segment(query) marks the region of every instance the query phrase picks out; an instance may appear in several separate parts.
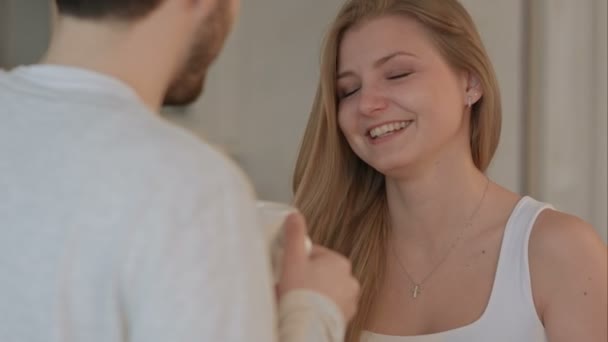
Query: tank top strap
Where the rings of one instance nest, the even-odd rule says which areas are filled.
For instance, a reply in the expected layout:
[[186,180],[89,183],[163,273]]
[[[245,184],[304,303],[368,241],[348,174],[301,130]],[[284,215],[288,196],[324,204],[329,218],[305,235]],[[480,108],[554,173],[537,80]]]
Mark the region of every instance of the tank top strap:
[[546,209],[553,209],[550,205],[537,201],[530,197],[523,197],[515,207],[506,225],[498,263],[495,278],[495,282],[492,295],[493,302],[488,309],[493,312],[488,312],[489,315],[499,312],[501,317],[517,317],[521,315],[528,316],[532,314],[537,317],[532,291],[528,254],[529,239],[535,222],[540,213]]

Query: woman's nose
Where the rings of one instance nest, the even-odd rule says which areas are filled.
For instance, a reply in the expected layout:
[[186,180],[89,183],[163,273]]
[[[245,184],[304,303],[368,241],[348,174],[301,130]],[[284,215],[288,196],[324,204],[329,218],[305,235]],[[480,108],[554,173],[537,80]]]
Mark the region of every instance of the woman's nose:
[[365,87],[361,89],[361,93],[359,99],[359,109],[362,115],[371,116],[376,115],[385,111],[388,105],[388,101],[381,90],[375,87]]

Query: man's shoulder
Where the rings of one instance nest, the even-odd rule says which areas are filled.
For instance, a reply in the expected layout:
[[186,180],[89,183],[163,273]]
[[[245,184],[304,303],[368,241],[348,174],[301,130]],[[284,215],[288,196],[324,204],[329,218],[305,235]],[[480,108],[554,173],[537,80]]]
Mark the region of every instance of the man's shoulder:
[[157,127],[153,128],[149,138],[139,142],[141,148],[150,151],[149,162],[160,164],[161,170],[183,176],[210,180],[214,182],[242,182],[246,178],[241,170],[228,154],[217,146],[212,144],[191,132],[167,122],[161,122]]
[[206,197],[212,194],[223,194],[221,196],[255,198],[253,187],[241,169],[226,152],[189,131],[158,118],[159,123],[154,125],[144,125],[142,136],[147,137],[130,143],[135,148],[130,154],[136,158],[136,164],[131,164],[132,167],[148,174],[146,182],[165,182],[167,191],[187,196],[195,196],[202,195]]

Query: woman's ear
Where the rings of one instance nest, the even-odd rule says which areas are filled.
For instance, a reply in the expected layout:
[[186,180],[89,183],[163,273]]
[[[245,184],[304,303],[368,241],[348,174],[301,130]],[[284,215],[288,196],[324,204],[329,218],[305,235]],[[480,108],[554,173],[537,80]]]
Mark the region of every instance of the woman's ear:
[[201,19],[209,16],[209,15],[216,6],[218,1],[227,1],[225,0],[182,0],[182,1],[186,7],[186,9],[192,13],[196,14],[197,18]]
[[468,72],[467,79],[467,84],[465,98],[468,107],[470,107],[480,99],[483,95],[483,91],[480,80],[479,80],[478,76],[471,72]]

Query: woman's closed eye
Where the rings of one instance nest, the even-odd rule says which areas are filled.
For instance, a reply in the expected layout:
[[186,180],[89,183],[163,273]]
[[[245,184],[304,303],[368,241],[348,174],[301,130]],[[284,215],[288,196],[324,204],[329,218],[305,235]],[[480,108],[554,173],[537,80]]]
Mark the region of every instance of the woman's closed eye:
[[[344,87],[343,88],[338,90],[337,94],[339,100],[345,99],[355,94],[359,91],[360,87],[361,86],[351,87]],[[413,73],[411,72],[398,72],[390,74],[386,77],[389,80],[398,80],[407,77]]]
[[388,76],[387,79],[392,80],[394,80],[404,78],[412,74],[411,72],[405,72],[403,73],[396,73]]
[[359,87],[355,87],[357,88],[347,88],[338,92],[338,98],[340,99],[344,99],[353,95],[359,90]]

